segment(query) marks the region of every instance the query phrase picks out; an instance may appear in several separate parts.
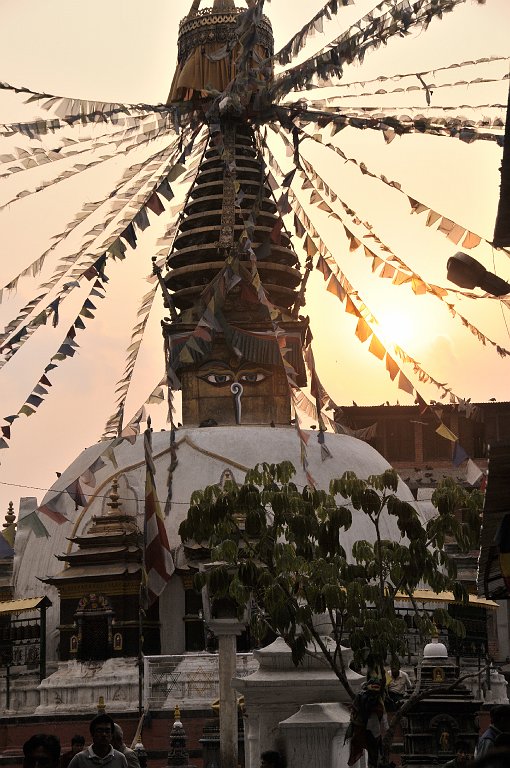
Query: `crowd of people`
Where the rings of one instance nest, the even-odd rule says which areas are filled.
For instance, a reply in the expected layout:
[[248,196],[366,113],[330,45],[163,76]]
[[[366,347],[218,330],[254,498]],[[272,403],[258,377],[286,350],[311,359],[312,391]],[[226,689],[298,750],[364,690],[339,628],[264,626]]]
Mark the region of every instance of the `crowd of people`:
[[23,768],[94,768],[94,766],[104,766],[108,768],[140,768],[140,764],[135,751],[127,747],[124,742],[122,729],[108,714],[98,714],[91,722],[89,727],[91,738],[91,744],[85,748],[85,738],[80,735],[74,736],[71,741],[71,749],[61,755],[61,747],[59,739],[55,735],[45,734],[37,734],[28,739],[23,746]]
[[[70,750],[61,754],[60,740],[52,734],[37,734],[29,738],[23,745],[23,768],[94,768],[98,766],[106,768],[141,768],[136,752],[125,745],[122,728],[108,715],[103,713],[94,717],[89,726],[91,741],[89,746],[85,748],[85,739],[81,734],[72,737]],[[284,768],[280,752],[269,750],[261,754],[260,768]]]
[[[71,749],[61,755],[61,743],[56,736],[49,734],[35,734],[23,744],[23,768],[94,768],[98,766],[106,768],[141,768],[136,752],[125,745],[121,727],[108,715],[104,713],[94,717],[89,726],[91,741],[89,746],[85,748],[85,738],[78,734],[71,739]],[[490,712],[491,720],[490,725],[479,738],[474,755],[471,745],[466,740],[458,740],[455,745],[455,756],[444,764],[443,768],[467,768],[471,765],[475,768],[510,768],[510,704],[494,706]],[[396,667],[390,671],[391,681],[388,682],[388,687],[393,683],[397,697],[404,696],[410,684],[409,678]],[[285,768],[280,752],[270,750],[262,753],[261,757],[260,768]]]

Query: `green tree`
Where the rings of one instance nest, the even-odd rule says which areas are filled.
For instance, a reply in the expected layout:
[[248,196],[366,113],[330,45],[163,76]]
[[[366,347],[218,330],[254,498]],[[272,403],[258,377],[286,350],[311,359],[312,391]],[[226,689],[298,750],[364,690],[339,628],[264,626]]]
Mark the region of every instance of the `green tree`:
[[[211,597],[231,600],[241,616],[248,601],[251,605],[251,631],[261,638],[270,630],[283,637],[291,650],[294,662],[297,666],[312,646],[319,651],[350,697],[354,697],[341,651],[342,644],[351,646],[354,664],[361,670],[372,663],[381,664],[407,653],[407,626],[396,604],[404,596],[409,599],[422,643],[440,626],[464,635],[464,626],[442,609],[430,613],[419,606],[413,596],[416,589],[425,585],[437,592],[452,590],[457,601],[468,600],[464,588],[456,579],[456,563],[445,553],[445,542],[454,540],[463,552],[472,547],[479,527],[480,495],[468,493],[452,481],[446,481],[435,492],[432,499],[438,513],[424,525],[414,505],[397,498],[398,475],[392,469],[364,480],[349,472],[331,481],[329,491],[298,488],[293,480],[295,469],[289,461],[278,464],[260,464],[248,472],[242,485],[211,486],[193,493],[188,514],[179,531],[182,539],[202,542],[215,565],[195,578],[198,589],[206,583]],[[366,539],[357,541],[348,553],[341,541],[350,527],[353,515],[363,515],[371,535]],[[394,519],[396,536],[392,540],[382,537],[383,517]],[[316,617],[327,616],[332,642],[324,637]],[[401,713],[392,721],[386,747],[386,753]],[[420,698],[419,683],[411,698]],[[457,512],[464,509],[463,520]]]

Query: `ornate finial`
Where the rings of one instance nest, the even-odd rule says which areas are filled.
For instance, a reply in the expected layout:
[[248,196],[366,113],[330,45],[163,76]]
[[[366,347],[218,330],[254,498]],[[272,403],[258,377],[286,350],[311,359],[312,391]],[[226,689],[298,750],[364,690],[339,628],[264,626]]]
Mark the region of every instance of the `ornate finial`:
[[14,523],[16,518],[14,511],[14,506],[12,501],[10,501],[8,505],[8,509],[7,513],[5,517],[5,523],[3,524],[3,528],[7,528],[8,527]]
[[180,714],[180,710],[179,705],[176,705],[174,709],[174,720],[180,720],[181,715]]
[[112,484],[111,490],[109,496],[110,501],[107,502],[107,506],[110,507],[110,514],[116,514],[121,506],[121,502],[119,501],[118,488],[118,481],[117,477],[114,477]]
[[98,700],[97,707],[98,714],[104,714],[106,710],[106,707],[104,697],[101,695]]

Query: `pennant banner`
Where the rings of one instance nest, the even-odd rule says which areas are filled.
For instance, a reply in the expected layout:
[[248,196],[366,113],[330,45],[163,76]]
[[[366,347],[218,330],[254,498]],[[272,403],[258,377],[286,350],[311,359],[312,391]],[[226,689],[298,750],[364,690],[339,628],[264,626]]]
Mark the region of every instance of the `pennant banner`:
[[[331,74],[341,79],[344,65],[356,62],[362,62],[368,49],[375,49],[386,43],[392,36],[408,34],[411,29],[417,26],[426,29],[433,18],[442,18],[445,13],[452,11],[466,0],[415,0],[412,4],[407,0],[382,0],[379,4],[342,35],[331,42],[326,49],[307,59],[299,65],[289,69],[277,78],[270,91],[272,97],[275,102],[296,87],[309,87],[316,77],[323,80]],[[376,17],[373,11],[380,12],[380,16]],[[477,0],[481,5],[485,0]]]
[[[345,311],[363,319],[369,327],[364,336],[366,340],[372,336],[370,325],[378,323],[376,319],[363,302],[359,294],[348,281],[339,268],[334,258],[321,240],[319,250],[334,272],[336,278],[345,291]],[[430,376],[418,363],[399,347],[395,345],[395,354],[405,362],[411,364],[420,381],[433,384],[442,391],[442,397],[450,396],[450,400],[458,403],[465,402],[452,392],[451,388]],[[386,367],[392,379],[399,375],[398,384],[399,388],[411,394],[425,402],[391,356],[386,351],[382,358],[386,360]],[[289,197],[295,214],[301,221],[308,234],[315,239],[319,238],[317,231],[312,235],[312,225],[294,192],[290,188]],[[266,143],[264,143],[270,167],[274,169],[280,176],[284,175]],[[380,358],[382,344],[378,338],[372,350]]]
[[[416,86],[409,88],[398,89],[395,91],[382,91],[384,93],[399,93],[413,89],[423,89],[422,80],[429,75],[435,75],[440,72],[464,67],[503,61],[509,61],[510,57],[504,56],[490,56],[462,62],[436,68],[432,70],[423,70],[418,73],[414,72],[398,73],[387,76],[382,76],[372,79],[357,81],[352,81],[348,83],[339,83],[333,78],[323,83],[323,87],[335,87],[335,89],[345,89],[354,88],[359,86],[363,88],[370,84],[392,82],[397,82],[406,78],[418,78],[420,83],[420,87]],[[426,88],[452,87],[456,85],[466,85],[489,82],[481,78],[470,81],[460,81],[453,83],[449,83],[444,86],[440,83],[436,84],[427,84]],[[379,95],[381,91],[379,88],[376,92],[356,94],[356,96],[366,96]],[[491,82],[501,82],[501,79],[508,79],[509,74],[505,74],[502,78],[488,81]],[[330,98],[346,98],[341,96]]]
[[[427,211],[429,211],[426,224],[429,228],[440,220],[446,218],[440,213],[436,212],[422,202],[415,200],[404,190],[399,182],[390,180],[384,175],[379,175],[367,168],[366,164],[346,155],[340,148],[329,142],[324,141],[322,133],[316,133],[314,134],[306,133],[301,129],[302,133],[308,138],[324,146],[338,154],[344,161],[355,165],[361,173],[382,182],[386,185],[406,196],[410,202],[412,211],[417,213]],[[471,231],[466,228],[462,228],[465,233],[464,239],[462,242],[462,248],[471,249],[477,246],[480,242],[484,242],[492,247],[492,243]],[[463,295],[473,298],[480,298],[476,295],[468,292],[459,292]],[[277,129],[284,140],[289,141],[284,133]],[[501,250],[510,255],[510,251],[503,248]],[[458,292],[453,289],[448,288],[449,292]],[[457,227],[461,226],[454,222],[451,223]],[[441,231],[448,236],[448,231],[445,232]]]

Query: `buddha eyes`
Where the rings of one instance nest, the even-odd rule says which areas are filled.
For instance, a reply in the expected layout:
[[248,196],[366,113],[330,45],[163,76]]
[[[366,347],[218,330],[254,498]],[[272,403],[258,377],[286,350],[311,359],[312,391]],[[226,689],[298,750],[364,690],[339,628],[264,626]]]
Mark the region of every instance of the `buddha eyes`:
[[265,373],[258,371],[260,372],[250,372],[244,373],[239,376],[239,381],[245,383],[258,383],[266,379],[267,375]]
[[268,374],[263,371],[251,371],[240,373],[237,377],[232,373],[226,372],[228,373],[211,372],[200,377],[203,381],[216,387],[221,387],[229,385],[236,380],[244,384],[257,384],[263,381],[267,378]]
[[201,378],[208,383],[217,386],[224,386],[233,382],[234,378],[233,374],[227,374],[211,373],[201,377]]

